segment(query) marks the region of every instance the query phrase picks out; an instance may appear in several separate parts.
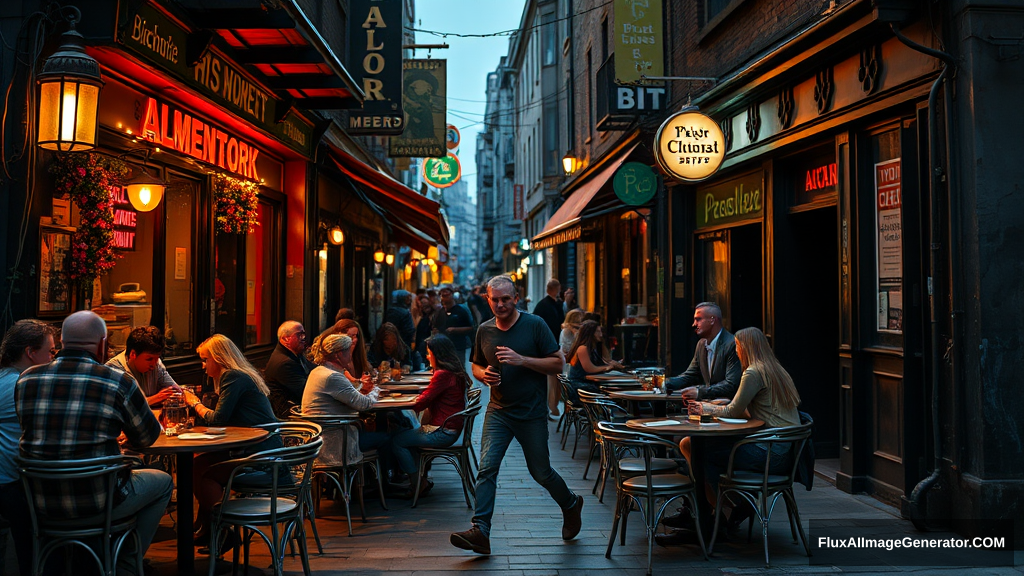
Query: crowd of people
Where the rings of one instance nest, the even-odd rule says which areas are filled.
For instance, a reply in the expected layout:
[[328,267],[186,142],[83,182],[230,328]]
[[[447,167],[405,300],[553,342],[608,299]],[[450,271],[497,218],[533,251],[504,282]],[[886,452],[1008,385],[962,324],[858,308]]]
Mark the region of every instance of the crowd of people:
[[[572,396],[578,388],[598,392],[585,376],[625,368],[610,356],[600,316],[577,308],[571,288],[563,293],[557,279],[547,283],[547,295],[527,314],[512,280],[502,275],[470,291],[447,286],[414,294],[396,289],[383,323],[369,342],[350,308],[339,310],[335,323],[311,340],[300,322],[286,321],[277,330],[277,343],[263,371],[257,369],[229,338],[215,333],[196,348],[214,393],[202,396],[177,384],[162,363],[164,337],[156,326],[133,329],[122,352],[108,359],[107,328],[102,318],[89,310],[70,314],[61,325],[58,354],[53,326],[36,320],[20,320],[7,331],[0,347],[0,517],[11,525],[22,575],[31,570],[28,505],[19,480],[18,458],[65,460],[122,454],[122,450],[145,451],[163,432],[154,410],[175,396],[191,407],[197,423],[215,426],[264,426],[302,414],[359,417],[372,410],[380,394],[374,369],[430,367],[432,375],[427,388],[416,397],[412,412],[389,411],[364,418],[362,425],[350,427],[345,444],[343,429],[327,432],[320,460],[327,465],[359,462],[363,451],[376,450],[389,491],[412,499],[415,485],[426,495],[433,484],[418,475],[417,448],[452,445],[460,435],[463,421],[454,416],[465,409],[473,377],[491,389],[483,426],[472,528],[450,535],[453,546],[487,554],[499,469],[512,440],[521,444],[531,476],[548,491],[563,513],[562,538],[571,539],[578,535],[583,498],[570,490],[548,461],[548,423],[560,414],[561,389],[556,376],[566,374]],[[722,312],[716,304],[707,302],[695,306],[693,327],[699,340],[692,361],[680,375],[665,382],[693,412],[732,417],[748,415],[772,426],[797,426],[800,398],[792,379],[775,357],[762,331],[746,327],[734,335],[722,327]],[[141,548],[133,552],[144,555],[173,492],[172,476],[156,468],[135,468],[119,479],[114,517],[136,516]],[[217,465],[229,458],[281,446],[280,439],[275,436],[240,451],[196,455],[193,480],[199,505],[195,540],[200,546],[209,541],[210,513],[223,495],[228,471]],[[50,513],[72,518],[94,513],[102,498],[95,485],[84,483],[63,487],[61,497],[34,503]],[[713,501],[715,484],[733,444],[724,442],[709,449],[705,468]],[[744,445],[737,465],[755,468],[765,457],[763,445]],[[665,522],[673,527],[689,516],[683,511]],[[683,438],[679,450],[690,460],[689,439]],[[737,523],[748,511],[736,509],[731,520]],[[674,534],[658,540],[670,545]]]

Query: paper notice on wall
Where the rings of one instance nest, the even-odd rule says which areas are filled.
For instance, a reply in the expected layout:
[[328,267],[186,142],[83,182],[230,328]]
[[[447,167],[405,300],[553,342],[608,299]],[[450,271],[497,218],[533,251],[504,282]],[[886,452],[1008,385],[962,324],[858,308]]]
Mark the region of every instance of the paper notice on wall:
[[875,164],[876,224],[876,270],[878,301],[879,306],[877,328],[881,332],[902,333],[902,252],[901,159],[894,159]]

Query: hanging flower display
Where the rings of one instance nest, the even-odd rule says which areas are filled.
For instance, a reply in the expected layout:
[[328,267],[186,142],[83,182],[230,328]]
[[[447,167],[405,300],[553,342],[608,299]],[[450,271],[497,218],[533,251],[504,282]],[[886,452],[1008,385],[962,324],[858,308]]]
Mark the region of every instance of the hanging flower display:
[[214,192],[215,206],[216,228],[218,232],[232,234],[247,234],[252,232],[255,226],[259,226],[258,217],[258,185],[254,182],[234,178],[226,175],[218,174],[215,178]]
[[90,285],[95,278],[111,269],[121,255],[113,249],[113,199],[117,188],[123,185],[129,173],[129,167],[120,160],[95,153],[58,154],[49,168],[55,179],[56,192],[60,195],[68,195],[79,209],[80,222],[71,239],[71,252],[67,267],[69,281],[79,285]]

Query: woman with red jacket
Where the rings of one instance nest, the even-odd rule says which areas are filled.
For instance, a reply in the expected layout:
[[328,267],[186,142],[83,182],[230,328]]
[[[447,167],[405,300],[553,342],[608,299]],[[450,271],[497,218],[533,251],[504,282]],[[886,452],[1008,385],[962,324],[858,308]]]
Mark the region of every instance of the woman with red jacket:
[[[404,431],[395,435],[392,440],[393,453],[401,470],[410,476],[411,484],[415,486],[415,475],[418,471],[418,456],[417,447],[446,447],[452,445],[458,437],[462,428],[463,418],[459,417],[446,421],[448,417],[464,410],[466,405],[466,393],[472,383],[451,340],[443,335],[436,335],[426,340],[427,359],[433,370],[433,375],[427,388],[417,397],[413,409],[418,412],[429,410],[428,415],[422,422],[419,428]],[[420,485],[421,496],[431,489],[433,484],[424,477]]]

